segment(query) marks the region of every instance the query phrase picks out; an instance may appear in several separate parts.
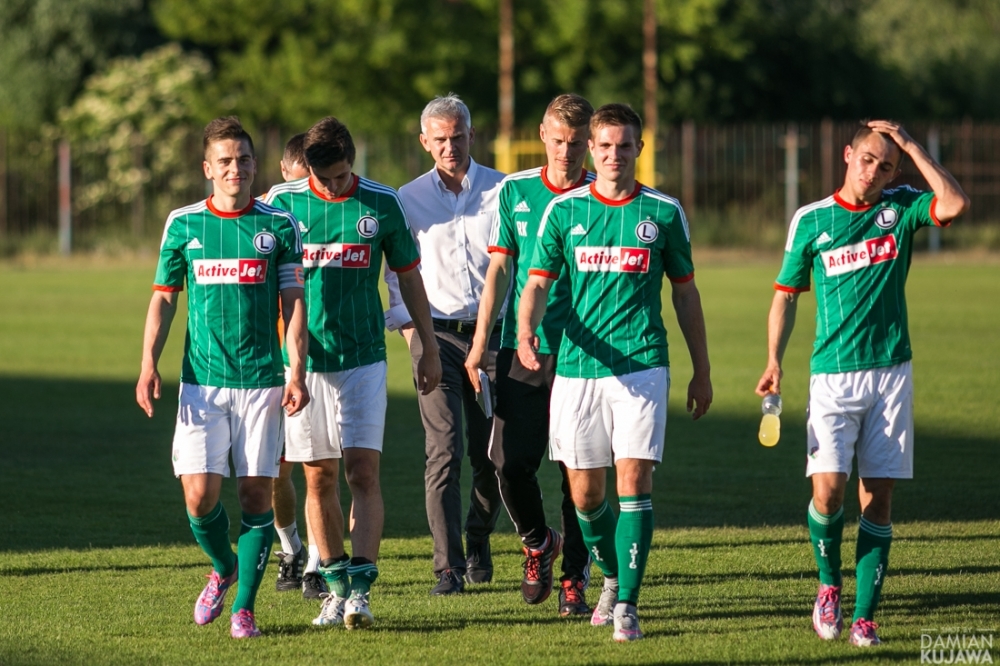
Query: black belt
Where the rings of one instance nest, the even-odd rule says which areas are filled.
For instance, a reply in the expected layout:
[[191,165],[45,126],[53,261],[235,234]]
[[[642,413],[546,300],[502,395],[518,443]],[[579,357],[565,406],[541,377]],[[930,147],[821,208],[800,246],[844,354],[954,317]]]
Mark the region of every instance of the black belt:
[[[432,320],[435,325],[461,334],[474,335],[476,327],[476,321],[471,322],[452,319],[442,319],[434,318]],[[494,327],[491,335],[499,334],[502,329],[502,324],[498,323]]]

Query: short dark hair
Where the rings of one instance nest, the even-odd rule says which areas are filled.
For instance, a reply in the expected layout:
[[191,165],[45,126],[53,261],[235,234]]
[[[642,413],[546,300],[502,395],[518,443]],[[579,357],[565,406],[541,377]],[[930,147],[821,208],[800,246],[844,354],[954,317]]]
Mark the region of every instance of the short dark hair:
[[334,117],[326,117],[315,124],[305,133],[304,146],[305,163],[310,167],[325,168],[344,160],[353,166],[356,155],[356,149],[351,135],[346,126]]
[[297,163],[306,165],[304,149],[304,145],[306,133],[299,133],[289,139],[285,147],[282,160],[287,166]]
[[594,113],[594,109],[588,100],[579,95],[570,93],[556,96],[549,104],[543,117],[551,117],[572,129],[578,129],[588,125]]
[[642,136],[642,121],[638,114],[630,105],[621,103],[610,103],[602,106],[596,110],[590,120],[590,128],[593,136],[600,127],[609,126],[632,126],[635,130],[638,139]]
[[900,147],[892,138],[890,135],[877,132],[868,125],[870,119],[863,119],[859,122],[860,126],[853,137],[850,144],[853,151],[865,140],[873,134],[878,134],[887,143],[895,147],[900,156],[899,161],[896,166],[898,169],[902,165],[905,154]]
[[250,149],[251,155],[255,154],[252,138],[242,125],[240,119],[236,116],[228,116],[214,119],[206,125],[203,135],[203,147],[206,154],[209,147],[212,143],[225,140],[246,140]]

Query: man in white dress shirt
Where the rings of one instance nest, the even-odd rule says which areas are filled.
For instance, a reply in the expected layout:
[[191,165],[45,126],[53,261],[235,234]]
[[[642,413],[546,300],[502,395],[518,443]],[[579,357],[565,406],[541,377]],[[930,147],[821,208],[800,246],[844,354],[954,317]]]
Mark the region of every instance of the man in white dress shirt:
[[[503,174],[472,161],[469,152],[475,134],[468,108],[454,93],[429,102],[421,114],[421,143],[434,159],[434,168],[398,190],[421,256],[420,268],[431,309],[443,371],[442,381],[432,393],[417,396],[426,435],[425,499],[429,525],[434,541],[434,573],[438,581],[431,594],[442,595],[462,592],[466,583],[489,583],[493,571],[489,540],[502,504],[495,469],[487,454],[492,424],[476,402],[476,393],[463,366],[472,340],[489,260],[488,243]],[[385,314],[389,329],[400,328],[409,346],[415,369],[422,352],[420,339],[413,335],[412,321],[401,300],[394,276],[386,272],[390,290],[390,310]],[[463,412],[473,478],[470,507],[464,524],[467,552],[463,551],[460,478],[463,449]],[[500,326],[490,333],[488,374],[493,378],[500,339]]]

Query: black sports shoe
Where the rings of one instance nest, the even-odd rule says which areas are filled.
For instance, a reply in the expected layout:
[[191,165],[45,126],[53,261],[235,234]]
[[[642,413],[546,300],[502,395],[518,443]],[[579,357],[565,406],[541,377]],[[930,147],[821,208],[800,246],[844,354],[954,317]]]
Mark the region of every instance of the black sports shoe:
[[469,584],[478,584],[491,582],[493,574],[493,567],[489,536],[480,541],[474,541],[467,536],[466,544],[467,548],[467,557],[465,579]]
[[562,581],[559,596],[559,613],[561,617],[568,617],[576,615],[591,615],[591,610],[585,601],[584,581],[579,579],[568,579]]
[[430,595],[440,596],[456,594],[460,593],[464,591],[464,582],[460,576],[452,569],[447,569],[441,572],[438,583],[431,591]]
[[305,549],[301,548],[296,554],[280,552],[275,553],[279,560],[278,571],[278,575],[276,583],[276,590],[282,592],[296,590],[300,587],[302,580],[302,572],[304,565]]
[[552,591],[553,583],[553,565],[562,548],[562,538],[560,534],[549,527],[547,541],[544,548],[534,549],[524,547],[525,560],[523,565],[524,575],[521,585],[522,597],[527,604],[539,604],[546,600]]
[[304,599],[320,599],[322,595],[330,593],[325,579],[317,572],[308,572],[303,575],[301,581],[302,593]]

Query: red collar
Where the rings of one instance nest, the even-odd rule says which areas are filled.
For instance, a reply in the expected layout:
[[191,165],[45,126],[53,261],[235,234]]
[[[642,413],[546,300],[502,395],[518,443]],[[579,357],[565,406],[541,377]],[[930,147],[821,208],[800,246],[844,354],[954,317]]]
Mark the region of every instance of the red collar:
[[219,211],[213,204],[213,195],[210,195],[206,202],[209,211],[221,218],[237,218],[250,212],[253,208],[256,202],[256,201],[252,196],[249,203],[244,209],[233,212]]
[[862,212],[868,210],[874,206],[874,204],[865,204],[858,206],[851,204],[842,198],[839,194],[840,190],[837,190],[833,195],[835,202],[850,212]]
[[577,188],[581,186],[586,180],[588,173],[586,169],[582,170],[580,178],[573,184],[569,187],[565,188],[559,188],[552,184],[547,177],[547,171],[548,165],[542,167],[541,174],[541,179],[544,185],[551,191],[556,194],[562,194]]
[[625,198],[620,200],[613,200],[607,199],[598,193],[596,189],[596,180],[590,184],[590,189],[591,193],[597,200],[606,205],[613,206],[622,206],[626,205],[636,198],[642,189],[643,185],[636,180],[635,188],[631,194]]
[[338,197],[329,197],[321,193],[316,187],[312,175],[309,176],[309,185],[310,189],[316,196],[325,201],[333,203],[338,203],[343,202],[352,197],[358,188],[359,182],[359,178],[356,174],[352,174],[352,184],[344,194]]

